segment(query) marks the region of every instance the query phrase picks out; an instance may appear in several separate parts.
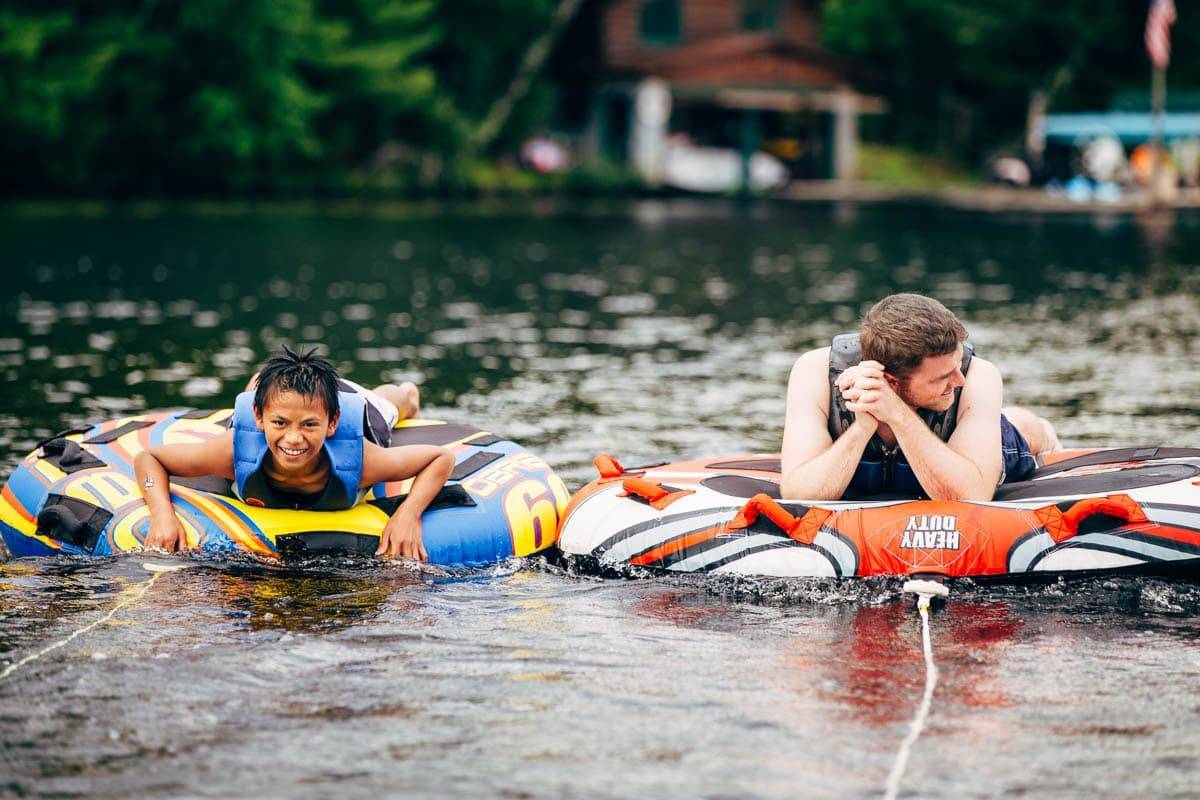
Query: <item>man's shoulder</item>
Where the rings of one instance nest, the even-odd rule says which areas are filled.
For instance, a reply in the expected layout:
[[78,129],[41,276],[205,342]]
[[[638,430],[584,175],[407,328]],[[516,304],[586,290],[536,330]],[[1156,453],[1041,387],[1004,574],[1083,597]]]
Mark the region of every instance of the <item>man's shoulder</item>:
[[799,370],[806,371],[819,369],[823,371],[827,368],[831,349],[828,345],[825,347],[809,350],[798,357],[793,367],[793,372]]
[[789,379],[789,404],[797,408],[809,407],[823,415],[828,412],[829,394],[828,364],[830,348],[826,347],[808,351],[799,356],[792,367]]
[[1000,373],[997,367],[991,362],[977,355],[973,355],[971,359],[970,366],[965,377],[967,385],[989,381],[1002,381]]
[[964,414],[970,413],[979,408],[999,407],[1003,399],[1003,382],[999,369],[991,362],[977,356],[972,358],[962,393],[957,418],[962,419]]

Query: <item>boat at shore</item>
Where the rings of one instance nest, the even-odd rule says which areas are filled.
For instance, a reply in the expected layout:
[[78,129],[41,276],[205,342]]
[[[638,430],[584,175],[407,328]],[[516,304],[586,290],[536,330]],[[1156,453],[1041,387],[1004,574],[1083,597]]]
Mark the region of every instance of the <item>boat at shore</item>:
[[898,497],[867,497],[851,501],[819,502],[779,500],[780,457],[771,455],[735,456],[624,468],[607,454],[595,459],[600,475],[572,498],[559,533],[559,548],[587,568],[603,571],[637,567],[672,573],[726,573],[750,576],[807,577],[927,576],[1003,580],[1117,573],[1200,576],[1200,449],[1149,447],[1056,453],[1026,481],[1001,485],[990,502],[947,501]]
[[[161,444],[195,442],[220,435],[227,429],[232,410],[186,410],[151,413],[77,427],[45,440],[19,463],[0,493],[0,534],[13,557],[69,554],[103,556],[142,549],[149,527],[149,512],[134,479],[133,458],[144,449]],[[392,446],[423,444],[443,446],[455,453],[456,465],[448,481],[422,516],[423,539],[431,564],[478,566],[551,548],[569,493],[547,463],[513,442],[474,426],[424,419],[402,421],[393,431]],[[341,551],[375,553],[385,522],[406,495],[412,480],[372,486],[361,503],[341,512],[259,508],[240,501],[223,478],[171,478],[172,501],[187,535],[188,547],[216,554],[242,551],[269,558]]]

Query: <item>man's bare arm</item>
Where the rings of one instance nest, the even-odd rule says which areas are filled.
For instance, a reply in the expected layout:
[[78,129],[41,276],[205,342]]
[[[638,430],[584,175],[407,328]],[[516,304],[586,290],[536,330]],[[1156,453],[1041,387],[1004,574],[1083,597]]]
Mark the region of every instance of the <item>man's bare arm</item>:
[[[943,443],[916,414],[901,401],[895,403],[879,401],[886,409],[879,412],[892,430],[919,482],[931,499],[948,500],[990,500],[994,494],[1001,469],[999,419],[1003,387],[998,370],[990,362],[975,358],[961,396],[957,426],[949,442]],[[891,390],[876,390],[883,394]]]
[[947,445],[950,450],[967,460],[979,473],[979,491],[975,499],[992,500],[1001,477],[1003,466],[1000,419],[1003,402],[1003,379],[995,365],[976,356],[972,369],[973,377],[963,388],[957,426]]
[[860,459],[878,424],[874,418],[864,413],[857,414],[855,423],[835,441],[828,432],[827,421],[829,399],[828,368],[828,348],[805,353],[793,367],[789,381],[786,417],[783,444],[781,450],[781,497],[791,499],[830,500],[840,499],[852,479]]

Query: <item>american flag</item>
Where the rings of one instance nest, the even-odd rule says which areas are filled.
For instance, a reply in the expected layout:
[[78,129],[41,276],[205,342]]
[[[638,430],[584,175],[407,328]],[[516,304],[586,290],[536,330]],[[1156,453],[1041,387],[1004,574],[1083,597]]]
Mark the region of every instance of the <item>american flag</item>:
[[1174,0],[1151,0],[1145,31],[1145,42],[1149,58],[1156,68],[1165,70],[1169,64],[1170,54],[1170,27],[1176,20],[1176,12]]

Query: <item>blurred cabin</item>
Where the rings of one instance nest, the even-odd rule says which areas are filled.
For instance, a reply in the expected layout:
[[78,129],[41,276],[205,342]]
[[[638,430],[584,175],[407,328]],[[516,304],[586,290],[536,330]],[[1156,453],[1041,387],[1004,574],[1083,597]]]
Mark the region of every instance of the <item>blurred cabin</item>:
[[853,179],[856,166],[859,115],[883,111],[882,100],[859,93],[851,83],[848,65],[821,47],[818,0],[586,0],[557,47],[551,70],[561,90],[556,127],[569,135],[585,157],[600,155],[641,164],[668,141],[739,152],[746,159],[757,150],[767,152],[784,162],[792,179]]

